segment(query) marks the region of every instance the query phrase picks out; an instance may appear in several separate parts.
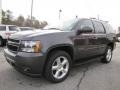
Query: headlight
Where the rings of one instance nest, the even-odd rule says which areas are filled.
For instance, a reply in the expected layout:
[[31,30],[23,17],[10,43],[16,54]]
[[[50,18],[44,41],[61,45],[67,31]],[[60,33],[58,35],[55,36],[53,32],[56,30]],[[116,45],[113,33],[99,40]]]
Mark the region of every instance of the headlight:
[[20,51],[27,52],[32,52],[39,53],[41,50],[41,46],[40,41],[21,41],[21,47]]

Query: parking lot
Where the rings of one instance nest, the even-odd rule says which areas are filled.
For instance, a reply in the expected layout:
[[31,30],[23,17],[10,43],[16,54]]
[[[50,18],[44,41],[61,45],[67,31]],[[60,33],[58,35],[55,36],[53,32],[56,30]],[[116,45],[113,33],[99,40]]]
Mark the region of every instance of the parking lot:
[[3,54],[3,47],[0,47],[0,90],[120,90],[120,46],[118,43],[117,46],[114,52],[113,58],[111,63],[107,64],[103,64],[98,61],[100,60],[96,61],[83,65],[74,67],[71,72],[68,78],[64,81],[60,83],[54,84],[47,81],[42,77],[40,78],[33,78],[23,75],[12,68],[6,61]]

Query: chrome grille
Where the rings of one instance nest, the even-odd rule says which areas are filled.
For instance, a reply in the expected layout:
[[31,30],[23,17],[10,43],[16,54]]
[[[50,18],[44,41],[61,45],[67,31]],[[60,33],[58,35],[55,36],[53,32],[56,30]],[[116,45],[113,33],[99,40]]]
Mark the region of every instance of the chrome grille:
[[7,44],[7,48],[12,51],[18,51],[20,44],[20,40],[10,39],[8,39]]

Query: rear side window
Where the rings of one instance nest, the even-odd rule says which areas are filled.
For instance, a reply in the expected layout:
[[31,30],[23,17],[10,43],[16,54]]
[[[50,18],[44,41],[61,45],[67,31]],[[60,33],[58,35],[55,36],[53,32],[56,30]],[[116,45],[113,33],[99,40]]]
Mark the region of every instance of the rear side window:
[[12,31],[18,31],[18,28],[15,26],[9,26],[9,30]]
[[93,23],[95,28],[95,32],[98,33],[105,33],[104,27],[103,27],[102,23],[97,21],[93,21]]
[[106,23],[103,23],[104,26],[106,30],[106,33],[115,33],[115,32],[110,24]]
[[6,26],[0,26],[0,31],[6,31]]

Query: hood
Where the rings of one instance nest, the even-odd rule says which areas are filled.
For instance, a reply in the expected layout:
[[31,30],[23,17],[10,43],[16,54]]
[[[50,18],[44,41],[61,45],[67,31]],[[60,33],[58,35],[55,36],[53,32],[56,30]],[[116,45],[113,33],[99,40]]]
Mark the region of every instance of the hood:
[[50,34],[63,32],[64,31],[56,30],[35,30],[33,31],[22,31],[21,33],[21,31],[11,35],[9,38],[15,39],[19,39],[30,38],[37,36],[42,35]]

